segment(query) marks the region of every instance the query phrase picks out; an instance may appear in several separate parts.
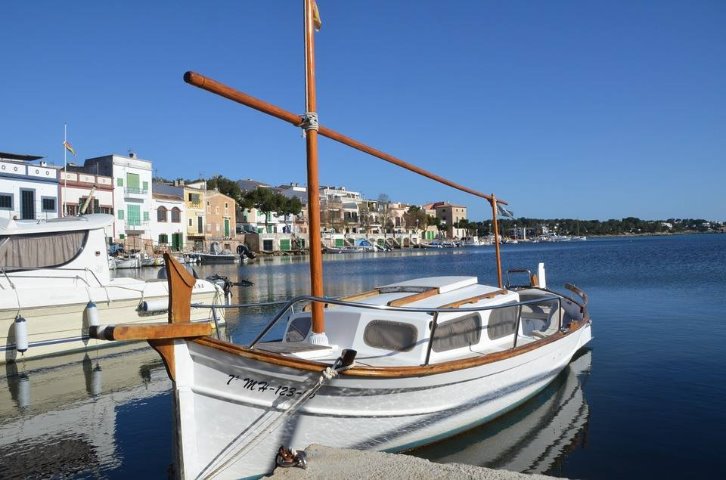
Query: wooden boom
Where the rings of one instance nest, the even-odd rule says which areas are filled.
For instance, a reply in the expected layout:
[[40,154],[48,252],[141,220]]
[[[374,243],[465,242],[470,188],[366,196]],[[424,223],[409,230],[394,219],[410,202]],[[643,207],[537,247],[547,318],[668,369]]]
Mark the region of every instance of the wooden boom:
[[[299,115],[235,89],[215,80],[195,72],[189,71],[184,74],[184,80],[189,84],[216,94],[277,118],[298,127],[302,124],[301,116]],[[491,203],[493,199],[491,195],[480,192],[454,182],[379,150],[366,145],[359,141],[326,127],[319,125],[318,134],[341,143],[438,182],[448,186],[481,198],[485,199]],[[507,205],[506,201],[497,198],[495,202]]]

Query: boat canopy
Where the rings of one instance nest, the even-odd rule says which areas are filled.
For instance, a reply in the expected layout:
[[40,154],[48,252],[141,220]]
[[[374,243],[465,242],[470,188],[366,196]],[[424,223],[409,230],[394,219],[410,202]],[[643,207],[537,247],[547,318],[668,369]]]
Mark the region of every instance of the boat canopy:
[[0,235],[0,265],[5,272],[9,271],[57,267],[69,263],[81,253],[86,243],[88,236],[88,229],[79,231],[59,232],[43,232],[25,235]]

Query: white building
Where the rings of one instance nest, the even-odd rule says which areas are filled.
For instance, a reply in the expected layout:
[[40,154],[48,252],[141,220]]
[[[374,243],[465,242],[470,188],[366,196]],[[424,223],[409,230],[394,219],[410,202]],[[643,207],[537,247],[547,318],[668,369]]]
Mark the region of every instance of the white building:
[[186,213],[183,188],[177,188],[178,192],[174,193],[157,191],[158,184],[154,184],[152,195],[152,216],[150,224],[150,235],[155,245],[157,245],[162,248],[166,247],[174,251],[181,251],[184,246],[184,234],[186,223]]
[[92,196],[84,213],[101,213],[114,214],[114,196],[113,179],[109,176],[97,175],[85,172],[81,167],[69,166],[67,170],[60,170],[60,201],[59,210],[62,216],[74,216],[80,214],[81,209],[90,196]]
[[44,158],[39,156],[13,154],[0,152],[0,216],[6,218],[31,219],[44,219],[57,218],[59,214],[59,188],[58,175],[59,167],[51,166],[42,161],[35,164],[30,162]]
[[95,171],[98,175],[109,176],[113,178],[114,186],[114,200],[115,218],[113,235],[115,239],[124,240],[139,240],[141,245],[143,239],[151,239],[150,224],[152,205],[152,194],[151,190],[152,176],[152,165],[150,161],[139,159],[134,153],[130,153],[128,157],[114,154],[85,160],[84,169],[88,172]]

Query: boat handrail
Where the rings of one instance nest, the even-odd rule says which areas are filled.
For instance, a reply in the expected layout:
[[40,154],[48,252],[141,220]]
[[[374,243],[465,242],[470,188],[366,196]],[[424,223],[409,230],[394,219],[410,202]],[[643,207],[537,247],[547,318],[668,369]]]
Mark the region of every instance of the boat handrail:
[[[272,329],[288,310],[294,310],[294,305],[301,302],[315,302],[364,309],[387,311],[426,313],[433,315],[434,321],[429,346],[430,351],[433,334],[440,313],[449,313],[476,312],[503,308],[518,307],[517,324],[514,331],[518,331],[521,314],[521,307],[525,305],[552,302],[558,302],[558,311],[561,311],[562,296],[553,295],[527,300],[494,305],[487,305],[475,307],[458,307],[454,308],[430,307],[413,307],[378,305],[348,301],[330,297],[320,297],[309,295],[301,295],[285,301],[246,304],[210,305],[196,303],[191,306],[195,308],[232,309],[251,308],[263,306],[284,305],[247,347],[252,349]],[[560,312],[558,326],[558,330],[562,328],[562,316]],[[517,339],[515,334],[514,346],[515,348]]]

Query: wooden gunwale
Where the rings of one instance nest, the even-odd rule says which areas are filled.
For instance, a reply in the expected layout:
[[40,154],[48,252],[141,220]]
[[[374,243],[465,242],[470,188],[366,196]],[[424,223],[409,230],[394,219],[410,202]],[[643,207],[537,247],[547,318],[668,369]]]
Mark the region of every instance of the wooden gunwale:
[[[385,367],[365,366],[355,366],[339,373],[342,375],[352,377],[379,378],[396,378],[419,377],[452,372],[480,366],[515,357],[567,337],[590,322],[584,320],[577,322],[573,322],[571,328],[565,333],[559,332],[545,338],[501,352],[497,352],[484,355],[423,366]],[[279,354],[271,353],[232,344],[209,337],[204,337],[187,340],[203,346],[242,357],[276,366],[292,368],[300,370],[318,372],[329,366],[329,363],[293,358]]]

